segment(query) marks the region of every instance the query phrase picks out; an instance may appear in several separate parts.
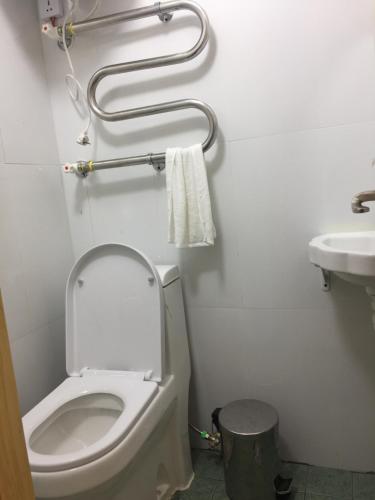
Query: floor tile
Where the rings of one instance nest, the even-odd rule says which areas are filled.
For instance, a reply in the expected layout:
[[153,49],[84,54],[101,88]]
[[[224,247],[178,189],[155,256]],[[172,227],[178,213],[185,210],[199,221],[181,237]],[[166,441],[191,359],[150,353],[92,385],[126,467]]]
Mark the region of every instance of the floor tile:
[[217,485],[217,481],[203,478],[196,478],[193,482],[189,490],[178,492],[174,495],[173,500],[211,500],[215,489]]
[[[352,472],[340,470],[318,467],[311,467],[309,470],[306,488],[307,494],[321,495],[341,500],[352,500]],[[315,500],[313,496],[311,500]]]
[[213,493],[212,500],[229,500],[229,498],[226,494],[225,486],[225,482],[223,481],[218,481]]
[[[288,500],[371,500],[375,500],[375,474],[362,474],[346,471],[288,462],[284,462],[282,468],[282,475],[293,478],[293,488]],[[192,454],[195,479],[191,487],[188,491],[175,493],[174,500],[230,500],[226,494],[222,462],[219,453],[205,450],[193,450]],[[353,498],[353,487],[354,489],[354,499]]]
[[308,465],[288,462],[284,462],[282,465],[282,475],[285,477],[289,477],[293,478],[293,489],[298,492],[305,492],[307,482],[309,467]]
[[197,478],[202,478],[218,480],[224,480],[224,471],[221,457],[218,452],[199,450],[193,450],[192,454],[193,468]]
[[328,496],[324,495],[320,495],[308,493],[307,492],[303,500],[342,500],[338,497]]
[[[225,487],[225,482],[221,481],[218,481],[213,493],[212,500],[229,500],[229,498],[226,494]],[[289,499],[287,500],[304,500],[304,492],[298,492],[294,490],[287,498]]]
[[353,492],[354,500],[375,500],[375,474],[371,473],[365,474],[353,473]]
[[303,492],[293,492],[293,490],[291,494],[288,498],[288,500],[305,500],[305,493]]

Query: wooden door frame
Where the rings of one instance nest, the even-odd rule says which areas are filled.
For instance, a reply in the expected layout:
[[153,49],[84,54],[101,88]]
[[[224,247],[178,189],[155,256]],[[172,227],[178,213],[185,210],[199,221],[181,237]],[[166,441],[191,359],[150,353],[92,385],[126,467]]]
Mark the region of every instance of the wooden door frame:
[[31,475],[27,454],[19,405],[16,383],[13,367],[8,334],[6,324],[4,310],[0,291],[0,500],[35,500]]

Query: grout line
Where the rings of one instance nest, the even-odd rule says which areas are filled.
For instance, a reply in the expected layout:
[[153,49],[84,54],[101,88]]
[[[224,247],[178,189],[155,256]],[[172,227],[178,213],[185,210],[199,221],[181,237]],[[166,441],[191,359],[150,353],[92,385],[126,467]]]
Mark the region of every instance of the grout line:
[[309,307],[305,306],[285,307],[265,307],[249,306],[245,305],[241,306],[235,305],[191,305],[190,306],[188,302],[186,305],[189,310],[194,310],[217,309],[227,309],[240,311],[243,310],[266,311],[301,311],[331,311],[335,309],[333,306],[328,306],[324,307],[314,306]]
[[305,485],[305,487],[304,500],[306,500],[306,499],[308,492],[308,487],[310,475],[311,471],[313,466],[309,466],[307,472],[306,480]]
[[352,485],[352,500],[354,500],[354,472],[351,473]]
[[20,162],[7,162],[3,161],[5,162],[0,162],[0,166],[4,166],[2,167],[8,166],[8,167],[12,166],[16,167],[18,166],[39,167],[45,167],[43,168],[50,167],[57,168],[62,166],[62,164],[60,163],[53,163],[55,162],[47,163],[42,162],[38,163],[32,163],[26,162],[28,163]]
[[[15,345],[18,341],[27,337],[30,335],[41,335],[39,334],[44,333],[46,332],[41,332],[41,330],[48,327],[52,327],[52,325],[61,320],[65,319],[65,315],[64,313],[53,319],[50,319],[40,324],[20,335],[12,339],[11,334],[9,339],[11,344]],[[52,337],[53,333],[51,333]]]
[[305,128],[275,132],[271,133],[259,134],[232,139],[227,139],[223,142],[231,143],[248,141],[281,136],[292,135],[303,133],[314,132],[325,130],[355,126],[375,124],[375,120],[367,120],[363,121],[357,121],[332,125],[328,125],[309,128]]

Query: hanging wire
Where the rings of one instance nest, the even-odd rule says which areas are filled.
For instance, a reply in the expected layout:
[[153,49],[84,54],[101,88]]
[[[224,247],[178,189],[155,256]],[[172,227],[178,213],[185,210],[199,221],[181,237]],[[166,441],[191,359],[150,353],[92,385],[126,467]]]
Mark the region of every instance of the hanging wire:
[[[88,134],[92,121],[92,115],[90,107],[88,104],[86,95],[81,84],[76,76],[76,75],[66,38],[66,30],[67,22],[72,20],[73,15],[79,6],[79,0],[71,0],[70,5],[64,17],[62,35],[62,41],[67,59],[70,72],[65,75],[65,82],[70,96],[73,101],[77,103],[83,103],[87,114],[87,122],[86,126],[79,135],[77,139],[77,143],[84,145],[90,144],[90,140]],[[101,4],[101,0],[96,0],[95,4],[84,19],[85,21],[92,16]]]

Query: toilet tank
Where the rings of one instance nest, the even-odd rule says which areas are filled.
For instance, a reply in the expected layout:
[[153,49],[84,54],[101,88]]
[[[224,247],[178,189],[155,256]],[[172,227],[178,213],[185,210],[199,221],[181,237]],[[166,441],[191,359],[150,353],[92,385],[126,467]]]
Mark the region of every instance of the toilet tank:
[[188,382],[190,378],[191,371],[189,347],[187,332],[185,311],[182,292],[182,286],[180,274],[177,266],[167,265],[157,265],[156,267],[163,288],[165,305],[165,356],[165,362],[166,374],[173,374],[176,379],[183,381],[184,379]]
[[166,376],[173,375],[176,389],[176,397],[179,403],[176,405],[178,428],[179,436],[186,455],[190,457],[190,446],[188,428],[188,398],[191,370],[185,311],[182,292],[182,283],[177,266],[155,266],[159,275],[164,295],[165,313],[165,370]]

